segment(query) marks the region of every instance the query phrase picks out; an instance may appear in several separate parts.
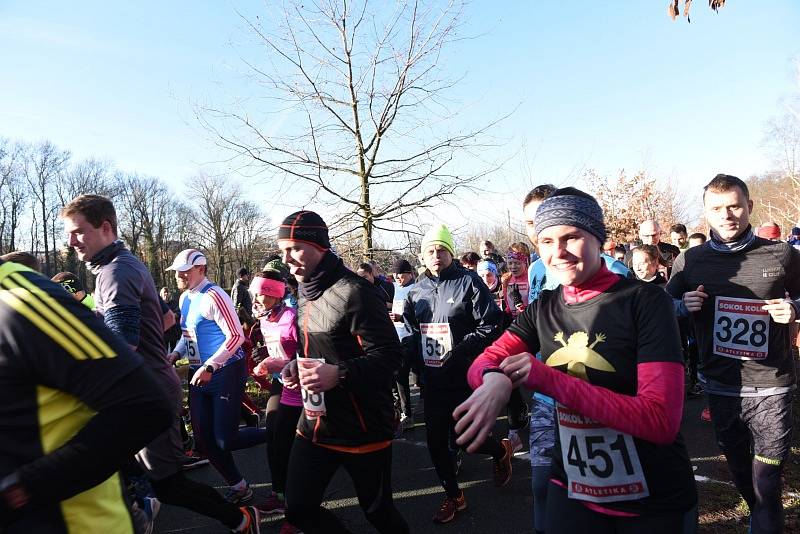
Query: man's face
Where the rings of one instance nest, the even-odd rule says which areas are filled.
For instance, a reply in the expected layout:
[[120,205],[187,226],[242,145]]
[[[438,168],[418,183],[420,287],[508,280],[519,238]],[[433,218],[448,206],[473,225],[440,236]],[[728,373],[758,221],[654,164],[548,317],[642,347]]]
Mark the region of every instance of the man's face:
[[579,285],[590,279],[600,267],[600,243],[596,238],[584,230],[570,226],[560,225],[546,228],[537,237],[540,257],[545,265],[556,277],[560,284],[567,286]]
[[624,261],[625,253],[618,251],[615,250],[613,255],[616,260],[619,261]]
[[241,279],[244,283],[248,283],[250,280],[250,276],[249,274],[245,274],[245,275],[240,276],[240,281]]
[[409,284],[413,281],[413,275],[410,273],[394,273],[393,275],[395,282],[401,286],[405,286]]
[[661,231],[658,225],[651,221],[646,221],[640,225],[639,234],[642,244],[657,245],[660,241]]
[[656,273],[658,267],[657,262],[653,261],[647,254],[637,249],[635,249],[632,256],[632,266],[635,273],[639,279],[644,280],[652,278]]
[[491,270],[487,270],[482,272],[480,276],[484,282],[490,289],[494,288],[497,282],[497,277]]
[[291,274],[294,275],[298,282],[305,282],[308,278],[316,269],[327,251],[319,248],[310,244],[291,240],[281,240],[278,244],[282,252],[282,261],[289,267]]
[[494,252],[494,251],[493,247],[492,247],[486,243],[481,244],[481,253],[483,257],[487,257],[490,253]]
[[534,232],[535,224],[535,214],[542,201],[535,200],[530,202],[523,207],[523,212],[525,223],[525,227],[526,233],[530,241],[533,245],[537,245],[535,230]]
[[731,240],[736,237],[747,228],[754,201],[747,199],[739,187],[735,187],[729,191],[724,192],[706,191],[704,197],[704,213],[709,226],[719,235],[722,240]]
[[443,270],[450,266],[453,260],[453,257],[449,251],[444,247],[440,245],[428,245],[423,251],[423,260],[428,270],[436,276]]
[[160,292],[161,299],[167,302],[169,301],[171,296],[170,293],[169,289],[165,288],[162,288]]
[[197,265],[185,271],[176,271],[175,278],[179,290],[190,290],[195,288],[202,282],[205,277],[205,271],[206,267],[201,265]]
[[687,234],[680,232],[670,232],[670,236],[672,244],[680,248],[682,248],[686,245],[687,241]]
[[688,240],[689,248],[691,248],[704,244],[704,240],[696,238],[692,239],[691,238]]
[[372,273],[359,268],[356,273],[359,276],[365,279],[371,283],[374,283],[374,276]]
[[91,261],[97,253],[112,243],[116,238],[108,221],[104,221],[97,229],[86,220],[83,214],[76,213],[69,216],[63,217],[65,229],[67,236],[67,244],[74,249],[79,260],[84,261]]

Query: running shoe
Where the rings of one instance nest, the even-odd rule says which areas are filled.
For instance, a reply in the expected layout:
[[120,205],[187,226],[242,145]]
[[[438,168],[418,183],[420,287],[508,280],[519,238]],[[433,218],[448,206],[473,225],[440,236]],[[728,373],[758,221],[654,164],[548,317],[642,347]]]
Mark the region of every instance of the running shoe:
[[302,532],[296,527],[285,521],[284,521],[281,527],[279,534],[302,534]]
[[243,488],[244,489],[238,490],[232,487],[229,487],[224,496],[225,500],[233,504],[238,504],[250,501],[253,497],[253,492],[249,485],[248,485]]
[[278,496],[275,492],[272,492],[264,502],[256,505],[260,513],[265,515],[276,514],[284,514],[286,508],[285,501]]
[[517,432],[510,431],[508,437],[509,441],[511,442],[512,446],[513,453],[516,453],[522,451],[524,446],[522,440]]
[[465,510],[467,506],[463,492],[462,490],[459,496],[455,498],[446,497],[440,507],[435,513],[433,517],[433,523],[447,523],[453,520],[457,512]]
[[183,470],[188,470],[193,469],[200,466],[209,464],[208,458],[202,457],[197,455],[192,451],[188,451],[182,460],[181,466]]
[[513,445],[509,439],[502,439],[500,443],[504,449],[504,456],[499,460],[494,460],[494,483],[496,487],[503,487],[510,481],[512,474],[512,469],[511,462],[513,455]]
[[702,411],[700,417],[701,421],[707,422],[711,422],[711,417],[710,410],[708,406],[706,406]]
[[231,530],[232,533],[247,534],[260,534],[260,519],[258,510],[254,507],[248,506],[246,507],[241,507],[240,509],[245,517],[245,527]]

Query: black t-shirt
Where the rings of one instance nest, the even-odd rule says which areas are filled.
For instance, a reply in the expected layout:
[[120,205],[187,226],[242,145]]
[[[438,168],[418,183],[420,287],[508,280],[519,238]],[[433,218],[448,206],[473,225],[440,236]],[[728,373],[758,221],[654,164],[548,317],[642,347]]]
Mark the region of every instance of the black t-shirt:
[[691,314],[697,337],[701,360],[699,370],[705,376],[728,386],[771,387],[786,387],[795,383],[794,365],[791,356],[790,326],[773,322],[767,313],[760,310],[764,299],[784,298],[787,292],[793,298],[800,296],[800,253],[785,242],[776,242],[757,237],[750,245],[738,252],[720,252],[711,247],[709,243],[689,249],[677,258],[673,267],[673,273],[666,287],[668,294],[680,300],[684,293],[696,290],[701,284],[708,296],[699,312]]
[[[637,368],[639,363],[658,362],[682,362],[680,340],[671,300],[660,287],[621,277],[618,282],[602,294],[585,302],[567,305],[563,300],[560,288],[553,291],[547,290],[516,319],[509,330],[526,342],[533,353],[538,347],[546,364],[567,373],[568,361],[570,374],[612,391],[632,396],[638,391]],[[654,514],[688,510],[697,500],[690,463],[682,436],[678,434],[674,442],[668,445],[659,445],[634,437],[633,441],[650,495],[639,500],[602,503],[602,507],[638,514]],[[558,432],[553,457],[553,475],[561,481],[567,481],[563,463],[561,438]],[[568,458],[574,453],[568,449]]]

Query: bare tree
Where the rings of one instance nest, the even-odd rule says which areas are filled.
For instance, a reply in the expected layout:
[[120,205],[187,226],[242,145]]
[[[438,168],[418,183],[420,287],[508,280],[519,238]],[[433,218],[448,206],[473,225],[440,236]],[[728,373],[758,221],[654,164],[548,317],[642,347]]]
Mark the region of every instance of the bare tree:
[[[446,129],[453,112],[445,95],[458,81],[443,78],[439,64],[446,46],[458,39],[457,31],[464,4],[458,0],[446,3],[422,3],[411,0],[387,4],[337,0],[320,0],[316,2],[291,1],[255,20],[242,17],[248,29],[265,48],[265,60],[246,62],[252,75],[267,93],[258,102],[272,107],[257,110],[198,108],[197,118],[214,134],[220,145],[233,151],[247,169],[268,176],[297,206],[316,202],[335,208],[337,215],[329,222],[335,239],[353,233],[360,235],[362,254],[371,258],[375,231],[399,231],[401,220],[416,210],[438,206],[458,190],[474,187],[477,180],[498,167],[484,160],[479,152],[488,145],[486,133],[495,123],[454,135]],[[271,129],[261,115],[283,117],[280,128]]]
[[[24,174],[34,200],[35,208],[41,217],[39,221],[43,234],[44,260],[42,265],[44,272],[47,276],[52,276],[51,267],[50,249],[51,245],[49,238],[55,238],[51,225],[52,220],[56,215],[54,196],[55,183],[62,178],[71,156],[69,151],[59,149],[49,141],[43,141],[32,148],[25,157]],[[39,243],[37,239],[32,245],[35,252]]]
[[[680,0],[669,0],[667,11],[673,22],[680,14]],[[726,0],[708,0],[709,7],[716,12],[725,5]],[[690,12],[692,0],[684,0],[684,16],[690,23]]]
[[226,266],[230,259],[229,254],[234,237],[241,227],[240,217],[243,207],[243,195],[240,187],[220,176],[212,176],[202,173],[186,181],[186,188],[189,199],[193,201],[196,212],[195,219],[201,246],[209,251],[211,274],[216,277],[216,282],[222,287],[226,287]]
[[17,242],[17,231],[20,225],[28,195],[28,191],[23,182],[22,171],[25,146],[19,142],[12,143],[7,139],[0,139],[0,198],[4,199],[0,205],[0,254],[16,250]]

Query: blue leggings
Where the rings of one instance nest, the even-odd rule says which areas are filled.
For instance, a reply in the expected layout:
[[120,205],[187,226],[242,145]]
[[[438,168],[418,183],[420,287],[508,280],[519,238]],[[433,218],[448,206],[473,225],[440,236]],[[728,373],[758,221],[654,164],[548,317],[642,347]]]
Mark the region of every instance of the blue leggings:
[[189,402],[192,424],[196,445],[199,451],[206,454],[210,462],[230,485],[240,482],[243,478],[234,461],[231,451],[248,448],[266,441],[266,429],[249,427],[239,428],[240,409],[246,376],[244,358],[224,366],[214,372],[209,383],[203,386],[189,386]]

